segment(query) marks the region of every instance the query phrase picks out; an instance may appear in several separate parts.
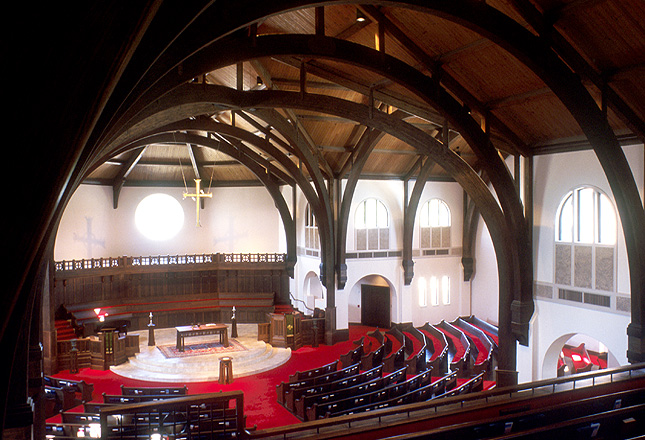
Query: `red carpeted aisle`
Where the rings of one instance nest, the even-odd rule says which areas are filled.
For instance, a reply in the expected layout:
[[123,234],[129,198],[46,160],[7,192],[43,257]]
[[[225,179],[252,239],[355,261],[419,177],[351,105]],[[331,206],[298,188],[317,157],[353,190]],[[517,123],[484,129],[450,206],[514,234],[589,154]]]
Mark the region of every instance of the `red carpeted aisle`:
[[[188,394],[194,394],[236,390],[244,391],[244,412],[247,417],[247,426],[251,427],[257,425],[257,429],[263,429],[291,424],[301,423],[292,413],[277,403],[276,396],[276,387],[280,382],[288,380],[289,375],[296,372],[315,368],[338,359],[343,354],[354,348],[352,341],[357,340],[363,335],[375,328],[357,325],[351,325],[350,330],[350,340],[336,344],[332,346],[322,345],[317,348],[306,346],[292,352],[291,357],[288,362],[272,370],[255,375],[235,379],[234,383],[227,385],[221,385],[216,382],[205,382],[187,383]],[[166,383],[141,381],[122,377],[110,371],[103,371],[88,369],[83,369],[77,374],[71,374],[67,371],[59,372],[55,377],[83,380],[94,385],[94,401],[102,401],[101,393],[114,394],[121,394],[120,385],[147,387],[169,385]],[[48,420],[53,422],[60,421],[60,415]],[[183,386],[185,383],[178,383],[177,386]]]

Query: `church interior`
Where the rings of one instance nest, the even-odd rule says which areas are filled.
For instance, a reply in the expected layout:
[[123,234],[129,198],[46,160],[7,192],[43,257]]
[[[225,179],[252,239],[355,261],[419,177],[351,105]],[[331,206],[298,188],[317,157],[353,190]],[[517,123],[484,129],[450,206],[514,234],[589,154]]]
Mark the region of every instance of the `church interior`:
[[[6,374],[0,379],[3,439],[96,437],[106,439],[314,438],[642,438],[645,433],[645,61],[645,3],[638,0],[496,0],[317,2],[284,0],[179,2],[152,0],[144,2],[109,1],[76,5],[20,5],[3,31],[4,96],[8,97],[10,143],[4,150],[8,191],[0,340]],[[30,180],[17,179],[18,168],[27,170]]]

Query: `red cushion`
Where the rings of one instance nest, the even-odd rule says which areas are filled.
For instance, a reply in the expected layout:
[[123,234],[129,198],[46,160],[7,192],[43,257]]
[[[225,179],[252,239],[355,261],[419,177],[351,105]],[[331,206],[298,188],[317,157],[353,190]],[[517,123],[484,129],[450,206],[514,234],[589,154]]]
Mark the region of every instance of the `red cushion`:
[[423,329],[419,330],[424,333],[430,340],[433,346],[434,351],[429,361],[429,362],[433,361],[438,358],[443,351],[444,346],[443,342],[438,338],[429,332]]
[[440,327],[437,328],[444,333],[448,338],[452,339],[454,345],[456,350],[454,357],[452,362],[455,363],[459,361],[464,357],[465,353],[465,348],[462,344],[461,340],[457,337],[446,330]]
[[475,364],[478,365],[486,361],[488,357],[488,351],[480,339],[475,335],[460,327],[460,330],[465,334],[470,337],[479,351]]

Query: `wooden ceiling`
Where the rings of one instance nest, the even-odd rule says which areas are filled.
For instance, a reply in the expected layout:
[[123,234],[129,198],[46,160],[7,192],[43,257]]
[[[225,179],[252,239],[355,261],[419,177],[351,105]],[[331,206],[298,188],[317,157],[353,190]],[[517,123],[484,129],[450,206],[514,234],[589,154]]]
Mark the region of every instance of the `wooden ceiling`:
[[[518,59],[503,44],[451,19],[390,2],[367,4],[332,4],[319,8],[296,9],[262,18],[248,31],[230,35],[227,41],[272,35],[321,34],[380,51],[399,60],[429,78],[437,78],[452,97],[470,112],[472,119],[490,134],[490,141],[504,155],[534,155],[590,148],[581,128],[567,108],[539,75],[539,59],[536,68]],[[638,0],[488,0],[488,4],[524,28],[550,42],[551,49],[581,78],[585,87],[603,111],[622,144],[642,143],[645,138],[645,2]],[[294,55],[271,55],[221,67],[195,77],[191,83],[223,86],[238,90],[303,92],[332,97],[363,105],[403,120],[440,141],[458,154],[477,171],[477,157],[461,134],[447,123],[442,108],[434,108],[403,83],[362,65],[331,58]],[[282,183],[291,183],[287,172],[271,155],[250,141],[208,130],[198,123],[193,131],[184,127],[173,134],[118,150],[87,175],[85,182],[115,186],[182,186],[197,176],[211,186],[261,185],[255,174],[229,151],[243,148],[261,157]],[[298,164],[293,144],[298,141],[316,155],[320,169],[327,178],[344,178],[352,170],[357,146],[369,129],[351,118],[306,109],[274,108],[293,128],[291,133],[268,122],[253,109],[230,109],[218,107],[209,112],[197,112],[188,119],[215,124],[233,125],[270,144]],[[416,177],[422,163],[430,158],[391,134],[380,136],[361,171],[361,178],[404,179]],[[187,142],[177,134],[187,132],[212,141],[209,145]],[[436,164],[431,170],[431,180],[451,180],[451,176]]]

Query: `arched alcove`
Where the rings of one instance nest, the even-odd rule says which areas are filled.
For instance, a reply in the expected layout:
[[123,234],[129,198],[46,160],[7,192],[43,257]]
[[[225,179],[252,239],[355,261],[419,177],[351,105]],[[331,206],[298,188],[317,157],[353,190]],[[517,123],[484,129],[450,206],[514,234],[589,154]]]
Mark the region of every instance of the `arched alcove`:
[[324,298],[324,290],[319,277],[314,271],[309,271],[305,277],[303,283],[303,289],[302,289],[304,300],[308,308],[313,310],[316,307],[323,309],[325,308]]
[[[542,365],[542,375],[543,379],[556,377],[558,374],[558,369],[563,348],[568,347],[580,347],[582,345],[588,352],[595,353],[606,353],[606,368],[611,368],[620,366],[618,360],[608,347],[593,337],[580,333],[567,333],[554,340],[546,351]],[[571,374],[574,372],[569,370],[565,374]],[[601,367],[593,367],[597,369]]]
[[348,323],[361,323],[362,292],[363,286],[371,286],[387,288],[389,289],[389,309],[390,321],[395,321],[394,317],[397,316],[397,303],[396,298],[397,294],[392,282],[383,276],[375,274],[367,275],[358,280],[351,288],[348,298]]

